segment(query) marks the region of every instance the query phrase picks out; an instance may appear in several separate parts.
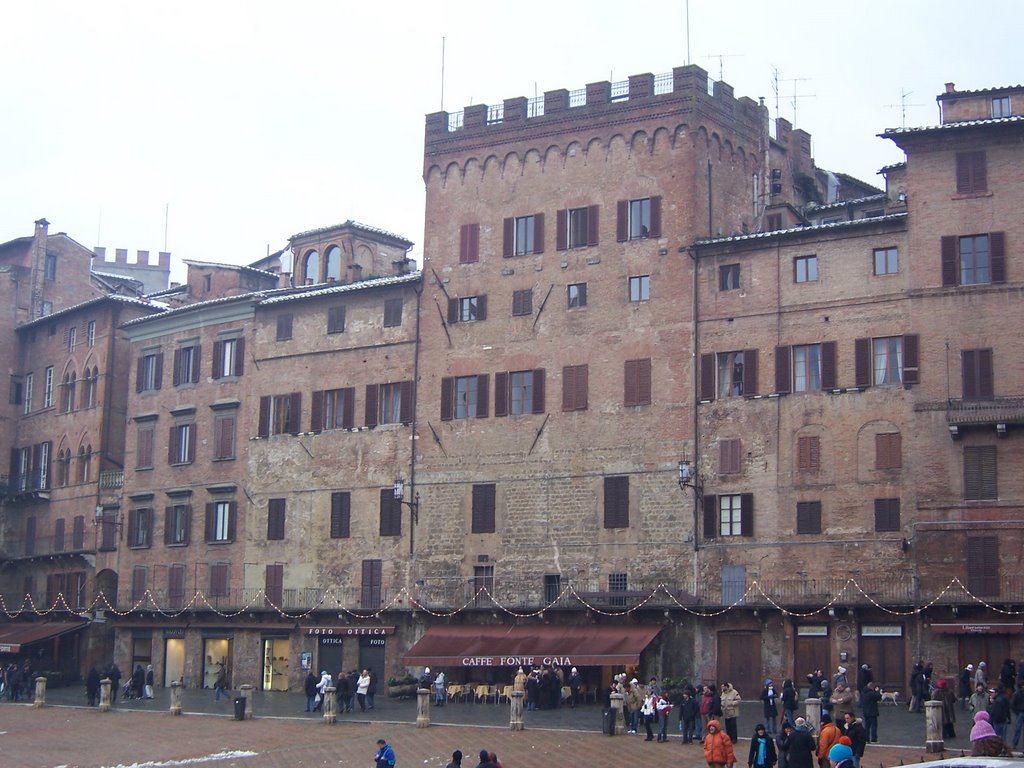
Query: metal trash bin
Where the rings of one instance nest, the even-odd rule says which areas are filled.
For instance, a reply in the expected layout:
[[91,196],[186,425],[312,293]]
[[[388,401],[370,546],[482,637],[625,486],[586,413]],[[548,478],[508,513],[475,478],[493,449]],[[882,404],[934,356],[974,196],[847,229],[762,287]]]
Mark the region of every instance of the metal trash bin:
[[242,721],[245,719],[246,703],[246,697],[242,696],[234,698],[234,719],[238,721]]
[[616,710],[612,708],[602,709],[602,732],[610,736],[615,735],[616,715]]

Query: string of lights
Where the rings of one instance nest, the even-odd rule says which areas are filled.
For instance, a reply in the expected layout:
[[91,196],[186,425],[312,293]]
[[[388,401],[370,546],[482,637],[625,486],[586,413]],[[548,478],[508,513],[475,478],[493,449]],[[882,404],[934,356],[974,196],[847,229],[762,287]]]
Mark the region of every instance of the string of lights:
[[[402,588],[387,602],[372,610],[354,610],[347,607],[332,589],[325,590],[317,603],[300,612],[288,612],[269,598],[264,590],[255,590],[250,600],[236,610],[221,610],[218,606],[219,598],[212,598],[199,591],[179,607],[160,606],[150,590],[125,610],[118,610],[101,591],[89,606],[72,608],[63,593],[59,593],[49,607],[38,607],[29,593],[16,608],[9,607],[4,597],[0,594],[0,610],[9,620],[28,615],[44,617],[67,613],[86,620],[100,610],[122,618],[152,612],[170,620],[199,611],[208,611],[222,618],[231,619],[267,607],[286,620],[303,620],[321,610],[331,610],[359,620],[378,619],[405,604],[436,618],[451,618],[469,610],[489,609],[498,610],[515,619],[536,618],[572,599],[592,613],[604,616],[626,616],[646,608],[660,595],[667,597],[673,607],[699,618],[714,618],[739,609],[764,606],[759,602],[751,603],[751,597],[759,597],[784,615],[806,618],[829,612],[838,606],[863,598],[875,608],[893,616],[915,616],[937,604],[952,592],[958,592],[977,605],[1006,616],[1024,616],[1024,611],[1000,607],[971,592],[956,576],[935,596],[923,603],[903,610],[882,605],[851,576],[841,588],[819,607],[805,611],[794,611],[763,588],[760,582],[753,580],[741,597],[715,610],[705,610],[686,604],[664,583],[658,585],[646,597],[638,598],[634,604],[615,610],[604,608],[577,592],[571,585],[564,587],[556,598],[546,605],[531,611],[518,611],[498,600],[485,585],[461,606],[445,611],[434,610],[414,597],[407,588]],[[614,592],[605,595],[614,598]]]

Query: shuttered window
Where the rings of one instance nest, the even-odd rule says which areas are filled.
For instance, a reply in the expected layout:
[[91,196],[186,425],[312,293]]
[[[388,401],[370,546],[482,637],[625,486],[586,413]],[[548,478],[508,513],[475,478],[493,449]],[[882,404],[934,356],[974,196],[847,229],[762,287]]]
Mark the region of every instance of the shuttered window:
[[737,474],[742,472],[742,442],[740,438],[719,439],[719,474]]
[[330,530],[330,538],[349,538],[351,523],[351,493],[344,491],[331,493]]
[[525,289],[513,291],[512,312],[512,316],[528,316],[532,315],[532,307],[533,289]]
[[806,501],[797,503],[797,517],[796,534],[820,534],[822,531],[822,510],[820,501]]
[[624,476],[604,477],[604,528],[608,529],[623,528],[629,528],[629,476]]
[[191,521],[191,506],[187,504],[176,504],[165,508],[164,531],[164,544],[168,546],[183,546],[189,544]]
[[206,505],[205,524],[205,542],[210,543],[228,543],[234,541],[236,530],[237,504],[233,501],[210,502]]
[[310,430],[314,432],[337,429],[351,429],[355,427],[354,419],[355,387],[312,392],[311,403]]
[[473,223],[460,226],[459,263],[474,263],[479,261],[479,243],[480,227],[479,223]]
[[995,536],[973,536],[967,538],[966,546],[967,588],[972,594],[982,596],[996,596],[1000,595],[1001,572],[999,560],[999,539]]
[[563,395],[562,402],[562,411],[584,410],[588,409],[588,380],[589,376],[588,365],[563,366],[562,374]]
[[214,421],[214,460],[227,460],[235,458],[236,417],[232,415],[218,415]]
[[210,597],[223,597],[228,596],[230,587],[230,563],[222,562],[210,563]]
[[901,468],[902,464],[901,433],[880,433],[875,435],[875,469],[879,470],[896,469]]
[[989,349],[978,349],[976,350],[962,350],[961,355],[962,379],[962,395],[964,399],[977,400],[993,399],[994,393],[993,350]]
[[489,396],[489,377],[486,373],[478,376],[454,377],[446,377],[441,380],[441,411],[440,416],[442,420],[477,418],[484,418],[488,416]]
[[144,507],[130,510],[128,516],[128,542],[130,548],[146,548],[151,546],[151,541],[153,509]]
[[1003,232],[962,236],[942,236],[941,241],[941,273],[943,286],[972,285],[976,284],[1001,283],[1006,282],[1005,236]]
[[53,546],[53,551],[56,553],[63,552],[65,548],[65,518],[59,518],[54,521]]
[[384,327],[399,327],[402,323],[402,315],[403,301],[399,297],[398,299],[389,299],[385,301],[383,323]]
[[244,367],[245,338],[240,336],[231,338],[225,338],[215,341],[213,351],[212,379],[216,379],[238,376],[243,375]]
[[285,534],[286,498],[271,498],[268,502],[267,540],[284,540]]
[[626,360],[624,367],[624,406],[637,406],[650,405],[652,401],[652,379],[651,358],[634,360]]
[[964,451],[964,500],[994,500],[998,498],[997,479],[997,451],[994,445],[984,446],[965,446]]
[[503,257],[508,257],[543,253],[544,241],[544,213],[539,213],[533,215],[511,218],[505,218],[503,224]]
[[709,542],[721,536],[735,536],[752,537],[754,533],[754,499],[751,493],[722,495],[708,494],[703,497],[703,538]]
[[487,295],[482,295],[450,298],[448,303],[447,320],[449,324],[482,321],[486,319],[487,313]]
[[85,519],[83,515],[74,516],[73,522],[72,541],[72,550],[77,551],[84,549],[85,527]]
[[180,610],[183,606],[184,602],[186,570],[184,564],[173,564],[168,567],[168,593],[169,607],[174,610]]
[[987,166],[985,150],[976,150],[956,153],[956,192],[962,194],[967,194],[987,191]]
[[268,607],[281,609],[283,601],[283,587],[284,565],[281,563],[266,564],[265,571],[265,601]]
[[276,321],[276,341],[282,341],[290,340],[292,338],[293,326],[293,317],[290,313],[277,316]]
[[173,387],[198,382],[201,359],[201,347],[197,344],[180,347],[174,350],[173,373]]
[[919,337],[916,333],[899,336],[856,339],[854,346],[855,386],[861,388],[891,384],[919,384]]
[[479,484],[472,487],[472,533],[494,533],[496,529],[496,486],[492,484]]
[[327,326],[327,334],[337,334],[345,331],[346,308],[344,304],[328,307]]
[[817,436],[800,436],[797,442],[797,469],[802,472],[818,472],[820,468],[820,438]]
[[282,434],[297,434],[300,430],[301,402],[301,393],[294,393],[260,397],[258,433],[260,437]]
[[875,514],[875,532],[892,532],[901,530],[900,515],[900,498],[879,498],[874,500]]
[[401,521],[402,507],[401,503],[394,495],[394,488],[390,487],[380,490],[380,515],[379,536],[384,537],[394,537],[401,536]]
[[382,560],[362,560],[361,577],[361,591],[360,608],[368,610],[375,610],[381,607],[382,579]]
[[136,603],[142,600],[145,596],[147,585],[147,568],[144,566],[133,566],[131,585],[131,600]]
[[661,237],[661,196],[618,201],[617,206],[616,238],[619,243],[623,241]]
[[558,210],[556,214],[556,250],[563,250],[598,245],[599,219],[599,206],[595,205],[588,207]]
[[522,415],[533,413],[543,413],[545,409],[545,368],[523,371],[501,372],[495,373],[495,397],[494,410],[495,416]]

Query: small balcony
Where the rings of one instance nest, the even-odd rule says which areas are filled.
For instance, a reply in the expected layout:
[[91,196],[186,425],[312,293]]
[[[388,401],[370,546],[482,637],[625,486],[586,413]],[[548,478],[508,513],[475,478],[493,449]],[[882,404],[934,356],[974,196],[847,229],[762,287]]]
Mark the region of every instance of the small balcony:
[[99,473],[99,479],[98,481],[100,489],[119,489],[123,487],[124,483],[124,470],[104,470]]
[[[1024,397],[994,397],[986,399],[952,399],[945,402],[946,419],[951,437],[956,440],[965,429],[994,429],[998,437],[1005,437],[1010,426],[1024,424]],[[934,404],[922,404],[917,410]]]

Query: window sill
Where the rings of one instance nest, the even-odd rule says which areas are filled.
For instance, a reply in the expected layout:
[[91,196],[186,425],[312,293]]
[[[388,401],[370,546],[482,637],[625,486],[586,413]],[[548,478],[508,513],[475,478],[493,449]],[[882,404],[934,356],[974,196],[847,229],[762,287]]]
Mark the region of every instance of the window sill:
[[235,540],[215,540],[211,541],[206,541],[205,543],[212,546],[232,544]]
[[236,456],[227,456],[225,457],[216,457],[212,459],[213,464],[214,463],[232,461],[236,460]]
[[952,201],[961,200],[979,199],[993,197],[993,192],[985,190],[985,191],[962,193],[957,193],[951,196]]

